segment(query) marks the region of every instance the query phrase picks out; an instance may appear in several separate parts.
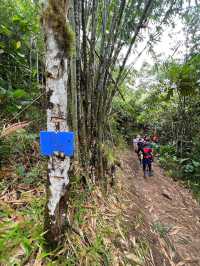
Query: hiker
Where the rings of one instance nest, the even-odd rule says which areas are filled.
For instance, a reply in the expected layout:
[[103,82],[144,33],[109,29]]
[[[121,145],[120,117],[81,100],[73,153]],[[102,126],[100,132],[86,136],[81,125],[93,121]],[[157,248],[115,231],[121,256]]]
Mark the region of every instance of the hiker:
[[147,134],[146,136],[145,134],[143,138],[143,139],[145,143],[148,138]]
[[154,143],[158,143],[159,139],[157,135],[154,134],[152,138],[152,140]]
[[137,144],[137,153],[140,164],[141,165],[142,164],[143,154],[142,150],[143,148],[144,143],[144,139],[140,137]]
[[153,155],[153,151],[152,146],[150,140],[150,138],[146,137],[146,139],[144,143],[143,144],[142,151],[143,157],[143,161],[142,159],[143,166],[144,178],[148,177],[147,176],[147,169],[149,172],[149,176],[152,176],[153,175],[152,170]]
[[138,142],[140,138],[140,135],[137,135],[135,139],[133,139],[134,152],[135,151],[137,154],[138,150]]

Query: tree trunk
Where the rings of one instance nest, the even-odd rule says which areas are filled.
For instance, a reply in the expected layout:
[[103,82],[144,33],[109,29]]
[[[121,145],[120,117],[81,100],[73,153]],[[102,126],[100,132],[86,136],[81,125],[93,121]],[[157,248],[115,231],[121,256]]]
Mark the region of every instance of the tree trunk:
[[[67,81],[68,77],[67,72],[67,49],[69,45],[63,43],[68,41],[67,22],[66,22],[68,6],[68,1],[62,0],[57,3],[57,0],[47,0],[44,5],[43,20],[43,27],[45,36],[46,52],[46,91],[48,100],[47,113],[47,131],[68,131],[67,116]],[[51,156],[48,163],[48,173],[47,196],[47,203],[45,213],[45,226],[47,245],[50,247],[56,247],[62,240],[66,223],[67,195],[67,189],[69,181],[68,172],[70,165],[70,159],[59,152],[55,151],[55,155]]]

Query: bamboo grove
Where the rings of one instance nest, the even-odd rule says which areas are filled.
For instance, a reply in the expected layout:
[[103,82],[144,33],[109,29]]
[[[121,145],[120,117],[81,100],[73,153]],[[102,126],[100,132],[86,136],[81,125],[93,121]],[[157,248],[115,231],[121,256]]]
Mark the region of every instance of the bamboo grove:
[[120,94],[120,86],[126,76],[130,71],[130,66],[128,63],[128,59],[131,53],[137,53],[138,42],[142,40],[146,28],[149,23],[154,23],[154,28],[148,34],[149,38],[148,45],[151,45],[162,32],[162,26],[169,22],[172,15],[180,12],[181,1],[165,1],[164,2],[150,0],[146,1],[125,1],[127,0],[115,1],[104,0],[82,1],[75,0],[71,2],[69,10],[69,18],[71,26],[75,32],[75,51],[70,60],[69,82],[70,90],[70,95],[69,99],[70,103],[71,124],[74,131],[78,132],[77,139],[77,155],[83,167],[87,168],[92,176],[98,178],[105,176],[106,164],[106,159],[103,153],[103,144],[109,140],[110,132],[109,120],[112,109],[112,102],[113,98],[116,94]]

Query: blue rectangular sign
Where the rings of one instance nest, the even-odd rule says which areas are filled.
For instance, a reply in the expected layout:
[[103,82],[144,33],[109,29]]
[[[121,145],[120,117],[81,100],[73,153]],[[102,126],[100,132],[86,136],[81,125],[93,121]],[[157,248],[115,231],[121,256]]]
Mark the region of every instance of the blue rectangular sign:
[[74,152],[74,132],[63,132],[45,131],[41,131],[40,134],[40,144],[41,154],[47,156],[52,156],[54,152],[63,152],[65,155],[66,156],[70,157],[73,156]]

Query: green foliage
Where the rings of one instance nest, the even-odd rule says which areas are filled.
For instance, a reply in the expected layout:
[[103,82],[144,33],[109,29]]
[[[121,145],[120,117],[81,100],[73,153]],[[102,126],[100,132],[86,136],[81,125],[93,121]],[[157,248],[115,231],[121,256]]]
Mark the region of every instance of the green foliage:
[[[166,77],[170,80],[171,84],[169,84],[168,89],[168,93],[173,96],[173,91],[175,87],[182,96],[188,96],[196,94],[199,90],[200,89],[199,76],[200,65],[199,62],[200,56],[198,55],[194,55],[196,56],[193,56],[186,62],[182,64],[178,64],[174,62],[169,64],[165,65],[166,73],[165,72]],[[172,88],[172,84],[176,86]]]
[[[200,107],[199,81],[200,61],[199,55],[190,55],[185,62],[168,62],[162,69],[158,84],[153,86],[150,91],[144,88],[132,93],[127,84],[122,84],[120,89],[124,95],[125,101],[118,94],[113,103],[113,112],[108,124],[111,128],[109,137],[117,145],[124,145],[124,139],[129,142],[142,125],[150,124],[152,128],[156,127],[161,134],[162,146],[156,148],[160,162],[165,169],[178,173],[198,196],[200,189],[199,177],[200,167],[200,141],[195,139],[187,150],[184,142],[180,143],[180,134],[184,141],[191,141],[191,136],[186,129],[183,134],[180,129],[190,128],[194,136],[198,136]],[[105,240],[108,235],[115,235],[113,224],[108,226],[96,207],[89,212],[85,204],[93,200],[93,187],[86,178],[84,189],[80,183],[85,177],[75,176],[71,183],[69,207],[72,211],[74,224],[71,225],[81,230],[89,219],[97,218],[97,230],[91,240],[88,236],[93,235],[93,228],[89,228],[88,234],[70,233],[66,231],[66,241],[60,250],[55,250],[52,261],[51,254],[47,254],[43,248],[44,240],[43,223],[44,195],[38,191],[35,196],[27,192],[22,192],[22,204],[19,208],[14,205],[2,204],[0,216],[2,222],[0,226],[0,260],[3,265],[15,265],[26,264],[27,259],[38,254],[38,264],[42,264],[41,259],[47,257],[43,262],[47,265],[78,265],[80,256],[86,257],[95,265],[111,265],[111,260],[108,245],[105,244]],[[40,1],[22,0],[1,0],[0,11],[0,116],[2,124],[11,121],[15,114],[27,107],[38,94],[44,89],[39,86],[43,79],[43,44],[39,19]],[[46,174],[44,170],[46,166],[39,156],[37,134],[22,130],[16,134],[5,139],[0,139],[0,159],[3,164],[12,168],[13,172],[11,177],[5,177],[0,184],[0,191],[7,191],[10,187],[18,189],[18,184],[36,190]],[[116,47],[123,47],[129,44],[143,12],[145,1],[126,1],[122,22],[119,26],[115,11],[119,9],[118,2],[111,0],[111,1],[100,1],[97,12],[97,31],[95,52],[100,55],[100,61],[105,57],[108,62],[112,62],[113,58],[107,59],[105,50],[103,55],[100,53],[104,46],[113,48],[109,38],[114,38]],[[74,49],[74,33],[66,21],[63,5],[64,1],[51,0],[50,9],[43,15],[54,29],[57,34],[58,42],[66,52],[65,56],[70,56]],[[153,23],[156,29],[161,32],[160,23],[165,24],[168,18],[180,8],[181,1],[175,1],[174,7],[169,1],[159,2],[154,0],[148,17],[141,26],[145,28],[148,23]],[[37,132],[38,125],[37,120],[41,118],[42,103],[39,101],[17,118],[33,120],[31,132]],[[117,152],[108,145],[102,148],[111,166],[115,161]],[[149,253],[148,245],[142,240],[138,247],[138,254]],[[159,223],[154,225],[154,230],[162,236],[166,235],[166,228]],[[108,33],[112,23],[118,25],[112,37]],[[102,22],[105,18],[108,22],[102,30]],[[192,126],[184,125],[184,121],[191,121]],[[109,7],[108,12],[104,12],[106,2]],[[179,152],[184,145],[185,154]],[[86,44],[86,55],[90,44]],[[189,11],[185,18],[189,21]],[[93,32],[88,22],[89,32]],[[99,191],[96,191],[97,197],[99,202]],[[128,84],[133,83],[129,76]],[[113,69],[112,64],[108,70]],[[175,131],[171,130],[173,124]],[[87,54],[88,58],[93,54]],[[197,12],[195,8],[193,15]],[[103,72],[103,76],[108,74]],[[107,65],[106,60],[103,64]]]
[[[8,214],[5,209],[3,221],[1,222],[0,231],[0,260],[3,265],[21,265],[21,263],[26,261],[34,252],[37,252],[38,248],[41,248],[44,242],[44,234],[42,231],[43,223],[42,223],[44,198],[42,199],[34,199],[26,209],[20,211],[16,214],[14,210]],[[41,258],[46,254],[42,253]],[[11,216],[14,219],[10,219]]]
[[188,157],[181,158],[177,158],[176,154],[176,150],[175,147],[168,145],[162,145],[159,150],[159,155],[158,160],[160,164],[168,173],[168,174],[176,179],[183,180],[186,185],[191,189],[198,200],[200,200],[200,167],[200,145],[199,141],[197,141],[195,146],[194,144],[193,152],[187,154]]
[[[34,154],[34,149],[39,147],[36,141],[37,139],[38,141],[38,135],[34,133],[29,132],[24,129],[20,129],[19,131],[14,134],[3,139],[2,140],[2,149],[4,149],[4,150],[8,149],[6,153],[3,154],[4,157],[3,160],[11,159],[10,160],[11,165],[13,161],[13,163],[24,161],[28,159],[30,163],[31,160],[37,161],[37,158],[38,154]],[[31,156],[32,153],[32,158],[28,158],[27,157],[28,153]],[[34,155],[36,156],[34,160]]]
[[[196,195],[199,195],[200,187],[199,182],[200,160],[200,149],[199,147],[200,143],[198,138],[200,127],[199,128],[200,122],[199,117],[200,111],[200,107],[199,103],[200,99],[200,82],[199,78],[200,68],[200,60],[199,54],[192,54],[183,61],[178,61],[172,60],[159,65],[153,71],[155,81],[149,85],[147,90],[143,92],[142,100],[138,102],[142,111],[135,117],[137,122],[148,126],[150,132],[152,132],[155,128],[160,139],[160,147],[155,149],[156,153],[159,154],[159,162],[163,168],[165,168],[169,175],[170,175],[177,179],[183,179],[192,189]],[[147,72],[152,74],[150,70]]]
[[[2,0],[0,7],[0,87],[0,107],[2,111],[0,115],[0,119],[7,119],[13,116],[13,114],[19,111],[29,104],[32,99],[38,94],[39,90],[38,85],[39,71],[41,70],[42,64],[40,55],[43,53],[43,44],[39,20],[39,6],[31,0],[13,1],[15,0]],[[26,118],[24,112],[21,117]]]
[[160,154],[161,154],[167,157],[171,157],[175,156],[176,152],[176,148],[174,146],[170,145],[161,145],[159,148],[159,150]]
[[162,236],[162,238],[166,237],[166,236],[170,230],[171,229],[170,226],[165,225],[161,223],[158,221],[159,222],[155,222],[152,226],[153,231],[154,231],[160,235],[161,238]]
[[16,174],[21,177],[24,177],[25,175],[25,169],[23,165],[21,164],[20,164],[16,166]]
[[135,93],[124,85],[122,87],[122,92],[124,96],[124,100],[120,95],[115,97],[113,103],[113,108],[112,106],[113,112],[111,122],[112,131],[114,135],[116,142],[121,142],[121,137],[123,137],[126,142],[132,142],[133,136],[138,133],[138,123],[137,118],[139,115],[142,109],[140,105],[140,98],[142,94],[138,91]]
[[41,162],[39,163],[35,166],[31,167],[27,173],[26,174],[24,179],[23,177],[23,182],[26,184],[37,184],[41,182],[42,181],[43,183],[43,177],[46,173],[46,171],[44,167],[47,165]]
[[185,28],[185,32],[187,32],[187,41],[188,51],[190,55],[196,53],[194,54],[199,54],[200,50],[200,17],[199,15],[200,11],[200,7],[199,3],[196,2],[196,5],[191,5],[189,9],[188,7],[185,12],[183,14],[183,21]]
[[160,148],[155,149],[155,153],[156,151],[158,154],[158,158],[157,156],[160,165],[166,170],[174,177],[177,177],[177,174],[179,177],[180,172],[179,174],[178,163],[177,165],[178,160],[176,156],[176,149],[174,146],[170,145],[162,145],[158,147]]
[[8,165],[14,168],[15,172],[18,177],[20,181],[26,184],[32,184],[32,185],[43,182],[43,177],[46,172],[44,167],[46,166],[46,161],[40,159],[38,152],[39,152],[38,135],[27,131],[22,129],[16,133],[1,140],[0,147],[0,154],[1,164],[5,166]]

